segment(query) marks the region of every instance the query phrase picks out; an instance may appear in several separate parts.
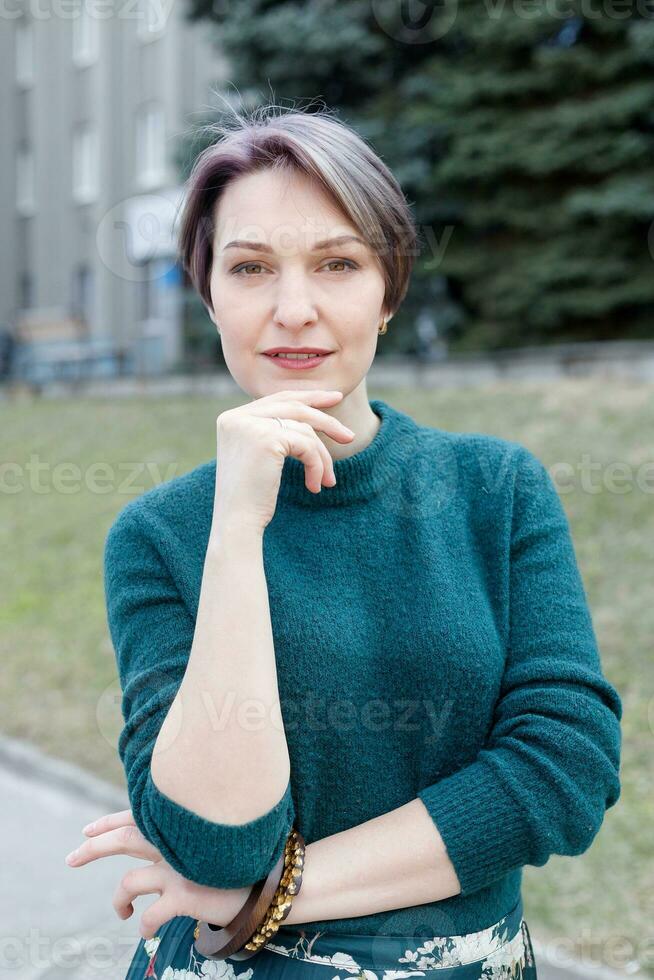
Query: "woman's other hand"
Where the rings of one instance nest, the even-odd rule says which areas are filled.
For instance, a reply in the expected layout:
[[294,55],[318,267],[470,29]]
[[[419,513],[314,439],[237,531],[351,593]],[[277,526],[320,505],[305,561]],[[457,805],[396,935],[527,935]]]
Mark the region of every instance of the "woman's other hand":
[[88,838],[76,851],[67,856],[66,863],[73,867],[80,867],[100,858],[116,855],[127,855],[151,862],[146,866],[132,868],[124,874],[114,894],[112,905],[120,919],[127,919],[133,914],[133,900],[141,895],[158,894],[159,898],[141,914],[139,933],[145,939],[153,938],[164,923],[177,916],[187,916],[223,926],[231,920],[246,901],[251,888],[218,889],[196,884],[184,878],[164,860],[158,849],[145,839],[135,823],[131,809],[105,815],[83,829]]

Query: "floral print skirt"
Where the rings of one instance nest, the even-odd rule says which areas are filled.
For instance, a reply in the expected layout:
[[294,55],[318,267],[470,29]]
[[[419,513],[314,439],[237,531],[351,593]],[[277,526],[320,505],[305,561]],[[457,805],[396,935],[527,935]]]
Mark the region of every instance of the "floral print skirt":
[[494,925],[477,932],[445,936],[422,935],[416,936],[358,935],[306,930],[300,925],[279,928],[274,937],[257,953],[241,961],[229,957],[223,960],[205,958],[195,950],[193,935],[197,920],[187,917],[177,917],[168,921],[154,938],[140,941],[125,980],[191,980],[195,978],[220,978],[226,980],[344,980],[349,977],[361,980],[398,980],[402,978],[432,976],[430,980],[537,980],[533,950],[520,898],[515,907]]

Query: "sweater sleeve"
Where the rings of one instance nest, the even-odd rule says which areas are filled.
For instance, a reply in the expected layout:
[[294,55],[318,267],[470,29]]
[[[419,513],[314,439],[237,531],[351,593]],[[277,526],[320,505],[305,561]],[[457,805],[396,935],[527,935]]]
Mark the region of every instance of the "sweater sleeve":
[[487,886],[495,879],[525,864],[543,866],[552,854],[579,855],[589,847],[602,824],[604,813],[619,800],[622,702],[615,688],[604,678],[586,597],[575,556],[568,520],[553,482],[544,465],[527,448],[519,446],[514,492],[510,549],[508,630],[506,663],[489,734],[473,762],[427,786],[418,793],[440,833],[461,884],[462,896]]
[[217,823],[191,811],[159,790],[151,776],[150,764],[155,741],[184,675],[196,626],[139,512],[127,504],[109,530],[104,548],[104,578],[108,626],[114,647],[122,692],[123,727],[119,736],[118,752],[126,773],[128,794],[136,825],[175,870],[187,879],[210,887],[229,888],[246,887],[266,877],[279,858],[296,816],[289,782],[282,798],[271,810],[243,824]]

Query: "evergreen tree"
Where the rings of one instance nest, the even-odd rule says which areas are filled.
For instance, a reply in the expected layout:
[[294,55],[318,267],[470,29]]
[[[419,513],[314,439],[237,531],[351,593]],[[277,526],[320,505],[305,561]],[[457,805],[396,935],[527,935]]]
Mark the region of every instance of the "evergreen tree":
[[[205,18],[216,25],[216,41],[230,64],[230,80],[247,103],[322,101],[366,137],[398,177],[414,209],[422,245],[409,294],[384,345],[413,349],[415,314],[438,301],[435,318],[455,348],[489,348],[557,341],[651,336],[654,301],[654,171],[654,23],[641,3],[581,0],[485,0],[434,0],[426,4],[397,0],[240,0],[236,3],[189,0],[189,19]],[[451,303],[442,299],[443,276]]]

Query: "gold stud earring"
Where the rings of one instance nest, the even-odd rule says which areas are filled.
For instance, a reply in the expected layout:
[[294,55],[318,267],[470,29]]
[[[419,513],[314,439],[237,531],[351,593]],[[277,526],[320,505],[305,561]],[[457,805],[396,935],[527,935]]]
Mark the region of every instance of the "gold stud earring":
[[385,334],[387,331],[388,327],[388,323],[386,318],[384,318],[381,323],[380,327],[378,329],[378,333],[381,334]]

